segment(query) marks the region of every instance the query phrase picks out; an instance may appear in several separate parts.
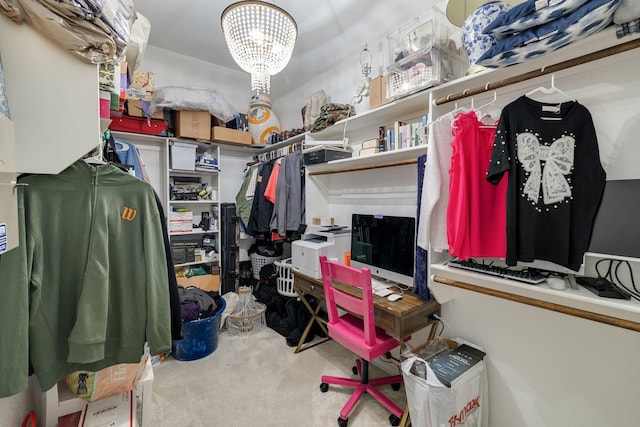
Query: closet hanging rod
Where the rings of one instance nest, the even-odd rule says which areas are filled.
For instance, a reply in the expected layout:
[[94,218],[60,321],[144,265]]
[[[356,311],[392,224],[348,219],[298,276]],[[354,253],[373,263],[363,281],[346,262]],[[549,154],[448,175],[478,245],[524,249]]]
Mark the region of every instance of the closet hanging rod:
[[283,157],[296,151],[301,151],[303,146],[303,141],[298,141],[285,146],[274,147],[274,148],[266,152],[255,155],[254,158],[258,161],[267,161],[275,159],[281,157]]
[[528,80],[583,64],[631,50],[640,47],[640,38],[617,45],[568,60],[505,79],[487,83],[483,86],[470,89],[466,89],[462,92],[447,95],[446,97],[438,99],[434,101],[434,105],[440,105],[500,88]]

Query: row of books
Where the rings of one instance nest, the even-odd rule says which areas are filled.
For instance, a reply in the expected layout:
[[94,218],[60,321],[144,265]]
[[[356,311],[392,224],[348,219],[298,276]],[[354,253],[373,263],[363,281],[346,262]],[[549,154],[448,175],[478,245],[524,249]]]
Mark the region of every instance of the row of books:
[[363,141],[359,155],[361,156],[373,154],[381,152],[403,149],[426,144],[427,142],[427,117],[425,114],[420,121],[410,122],[395,121],[393,126],[380,126],[378,130],[378,138]]

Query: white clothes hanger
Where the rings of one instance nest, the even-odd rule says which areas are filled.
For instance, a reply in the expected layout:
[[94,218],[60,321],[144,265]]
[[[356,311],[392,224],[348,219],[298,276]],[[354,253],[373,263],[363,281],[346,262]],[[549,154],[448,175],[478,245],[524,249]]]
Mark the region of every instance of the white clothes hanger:
[[[574,102],[575,100],[572,96],[561,90],[555,86],[555,78],[553,72],[551,75],[551,85],[549,88],[539,87],[525,94],[526,97],[541,102],[545,102],[547,105],[542,105],[542,111],[551,112],[557,115],[561,113],[561,104],[565,102]],[[543,95],[559,95],[565,99],[559,101],[556,97],[551,101],[545,101],[538,99],[532,98],[531,94],[541,93]],[[563,119],[563,117],[555,117],[547,115],[540,116],[541,120],[554,121],[558,121]],[[557,104],[555,105],[548,105],[549,104]]]
[[493,95],[493,99],[486,103],[478,107],[474,108],[474,110],[478,112],[487,107],[493,104],[497,101],[497,92],[495,89]]
[[525,96],[535,99],[531,96],[537,93],[541,93],[543,95],[559,95],[565,98],[564,102],[569,101],[575,101],[575,98],[560,89],[555,86],[555,76],[552,72],[551,77],[551,86],[548,88],[542,86],[534,89],[526,93]]
[[[478,120],[482,120],[483,117],[489,116],[494,121],[499,119],[501,112],[501,108],[497,107],[491,109],[487,111],[487,107],[492,106],[497,100],[497,92],[498,91],[494,90],[493,97],[490,101],[474,109],[478,118]],[[484,125],[480,127],[484,128],[496,128],[495,123],[490,125]]]
[[453,122],[456,114],[470,111],[469,107],[460,106],[459,108],[457,100],[454,104],[454,106],[453,110],[452,110],[447,113],[441,115],[435,120],[428,123],[427,125],[428,129],[436,123],[445,118],[449,118],[451,122]]

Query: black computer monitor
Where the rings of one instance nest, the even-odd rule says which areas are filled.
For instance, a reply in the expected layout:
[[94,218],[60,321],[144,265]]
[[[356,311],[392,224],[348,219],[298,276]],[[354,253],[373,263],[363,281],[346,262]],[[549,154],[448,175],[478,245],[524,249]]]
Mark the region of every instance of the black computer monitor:
[[364,214],[352,214],[351,241],[351,265],[359,268],[366,267],[370,269],[374,277],[409,286],[413,286],[416,229],[415,231],[415,218],[410,217]]
[[603,195],[595,218],[588,252],[615,257],[621,257],[640,258],[640,179],[629,179],[625,180],[614,180],[606,181]]

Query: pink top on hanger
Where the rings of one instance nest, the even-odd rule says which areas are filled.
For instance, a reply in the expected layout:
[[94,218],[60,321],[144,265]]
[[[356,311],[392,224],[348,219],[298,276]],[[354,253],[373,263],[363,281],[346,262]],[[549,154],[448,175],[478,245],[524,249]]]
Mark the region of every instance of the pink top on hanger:
[[495,121],[488,125],[478,120],[475,110],[456,116],[453,129],[452,154],[450,170],[450,187],[447,211],[447,235],[450,254],[461,259],[467,259],[473,257],[504,258],[506,254],[506,179],[497,186],[486,181],[486,173],[490,163],[496,130]]

